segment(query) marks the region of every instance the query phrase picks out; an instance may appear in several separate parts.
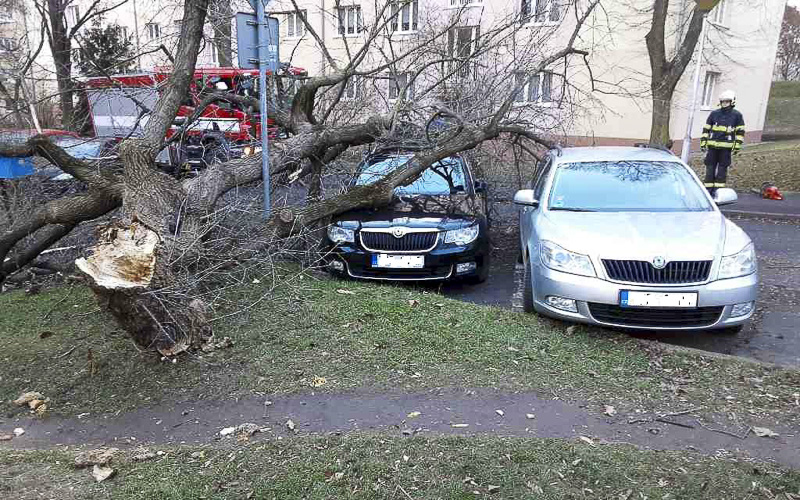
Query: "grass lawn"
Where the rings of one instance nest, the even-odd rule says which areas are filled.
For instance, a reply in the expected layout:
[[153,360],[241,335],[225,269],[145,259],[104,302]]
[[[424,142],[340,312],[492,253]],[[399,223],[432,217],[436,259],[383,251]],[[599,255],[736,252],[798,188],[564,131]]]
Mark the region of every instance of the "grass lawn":
[[764,464],[736,463],[685,452],[642,451],[626,445],[597,445],[559,440],[487,438],[384,438],[377,436],[348,436],[253,443],[222,448],[162,448],[165,454],[150,461],[137,463],[122,455],[111,462],[118,475],[97,485],[88,471],[71,468],[75,455],[59,451],[43,452],[0,451],[0,496],[21,500],[56,497],[62,500],[83,498],[132,500],[217,499],[335,499],[346,498],[375,499],[466,499],[488,497],[508,499],[698,499],[800,499],[800,474]]
[[[484,387],[531,391],[567,399],[615,403],[620,411],[631,408],[662,409],[692,404],[790,423],[800,420],[794,395],[800,387],[800,372],[686,353],[652,352],[623,334],[586,328],[568,331],[565,324],[500,309],[463,303],[411,288],[321,280],[306,276],[270,295],[263,295],[265,284],[251,285],[214,308],[216,336],[231,336],[234,347],[208,354],[181,356],[175,364],[138,350],[97,307],[91,293],[82,286],[60,287],[30,297],[21,292],[0,294],[0,400],[9,401],[25,391],[39,391],[49,398],[52,414],[114,413],[161,402],[314,391],[373,390],[414,390],[432,387]],[[25,411],[4,403],[1,414],[9,416]],[[267,297],[243,313],[229,315],[262,296]],[[318,388],[311,388],[313,377],[324,377],[328,383]],[[91,348],[94,374],[87,359]]]
[[[764,182],[774,182],[783,192],[800,191],[800,140],[787,140],[747,145],[738,156],[734,157],[732,166],[728,171],[728,186],[741,191],[759,190]],[[698,154],[692,159],[692,165],[702,180],[705,173],[705,168],[703,164],[703,156]],[[796,111],[800,118],[800,105]]]

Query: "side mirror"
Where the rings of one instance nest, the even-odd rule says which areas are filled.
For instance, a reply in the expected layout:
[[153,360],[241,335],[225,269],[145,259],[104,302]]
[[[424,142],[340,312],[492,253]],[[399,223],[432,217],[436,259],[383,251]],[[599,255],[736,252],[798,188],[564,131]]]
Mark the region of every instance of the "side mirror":
[[476,180],[474,183],[474,189],[476,193],[486,193],[488,190],[488,183],[483,180]]
[[717,205],[720,206],[732,204],[738,201],[738,196],[736,192],[732,189],[728,188],[718,188],[714,196],[714,200]]
[[539,206],[539,200],[535,199],[534,191],[529,189],[517,191],[514,197],[514,203],[518,205],[526,206],[530,206],[535,208]]

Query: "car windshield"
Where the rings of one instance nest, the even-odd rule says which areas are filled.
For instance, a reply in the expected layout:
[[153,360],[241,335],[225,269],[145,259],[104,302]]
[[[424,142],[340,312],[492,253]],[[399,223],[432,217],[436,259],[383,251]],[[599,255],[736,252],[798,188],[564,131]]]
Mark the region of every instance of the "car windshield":
[[[456,158],[447,158],[432,165],[416,180],[411,185],[397,187],[394,193],[403,194],[446,195],[466,191],[466,182],[464,169],[460,160]],[[413,156],[393,156],[391,157],[376,157],[361,167],[355,181],[355,185],[367,185],[375,183],[410,160]]]
[[559,166],[555,173],[548,206],[550,210],[599,212],[625,212],[629,211],[658,212],[689,212],[714,210],[701,187],[683,164],[667,161],[604,161],[572,163]]
[[97,158],[101,153],[102,141],[67,137],[59,138],[53,141],[54,143],[62,148],[73,157],[81,159],[88,158]]

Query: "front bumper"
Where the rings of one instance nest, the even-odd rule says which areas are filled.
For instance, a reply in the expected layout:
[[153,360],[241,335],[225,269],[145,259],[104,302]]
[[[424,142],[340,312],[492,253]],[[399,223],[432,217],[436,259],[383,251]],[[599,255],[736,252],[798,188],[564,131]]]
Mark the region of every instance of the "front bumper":
[[[358,279],[393,281],[439,281],[477,276],[488,262],[488,240],[480,237],[475,241],[465,246],[447,245],[440,244],[429,252],[423,254],[425,263],[424,268],[418,269],[394,269],[376,268],[372,266],[372,256],[376,252],[368,252],[356,244],[348,244],[336,246],[330,250],[327,267],[330,272],[342,276]],[[457,269],[458,264],[464,264],[474,262],[475,268],[467,272],[459,273]],[[343,268],[333,265],[334,261],[343,264]],[[398,252],[381,252],[385,253],[400,253]]]
[[[535,267],[533,274],[534,306],[539,313],[560,319],[576,322],[633,329],[664,330],[688,330],[725,328],[744,324],[753,316],[755,308],[745,315],[730,317],[734,305],[756,301],[758,286],[757,272],[743,277],[714,281],[699,285],[677,286],[663,286],[619,283],[559,272],[540,265]],[[656,292],[698,292],[697,309],[638,309],[634,310],[618,308],[620,301],[620,294],[622,290]],[[554,308],[546,303],[547,296],[555,296],[576,300],[577,312],[570,312]],[[651,324],[648,320],[648,312],[653,319]]]

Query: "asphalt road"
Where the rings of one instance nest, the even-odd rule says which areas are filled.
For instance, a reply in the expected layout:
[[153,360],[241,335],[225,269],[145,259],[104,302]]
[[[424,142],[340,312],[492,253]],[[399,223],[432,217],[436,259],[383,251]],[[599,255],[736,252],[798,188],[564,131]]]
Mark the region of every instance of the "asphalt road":
[[[790,366],[800,366],[800,222],[765,218],[756,219],[728,216],[747,232],[755,243],[759,261],[761,282],[757,312],[752,322],[739,334],[733,335],[715,332],[685,331],[670,333],[632,333],[636,336],[709,351],[753,358],[763,361]],[[507,227],[500,227],[497,232],[499,243],[493,255],[492,272],[488,281],[482,285],[451,284],[439,286],[439,290],[445,295],[470,302],[511,308],[520,277],[515,272],[517,238],[513,222],[509,222]],[[620,330],[620,334],[630,334]]]

